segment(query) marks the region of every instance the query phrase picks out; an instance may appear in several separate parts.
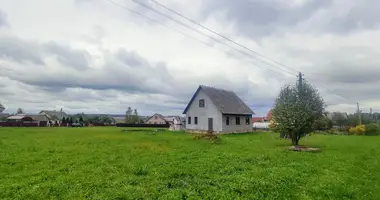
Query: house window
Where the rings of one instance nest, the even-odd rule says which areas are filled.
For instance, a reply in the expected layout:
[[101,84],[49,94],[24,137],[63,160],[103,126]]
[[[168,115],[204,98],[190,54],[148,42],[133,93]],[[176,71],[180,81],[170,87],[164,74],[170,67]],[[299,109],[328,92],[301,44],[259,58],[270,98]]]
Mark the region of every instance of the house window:
[[155,116],[154,119],[157,119],[157,116]]
[[197,125],[198,123],[198,117],[194,117],[194,124]]
[[229,117],[226,117],[226,125],[229,125]]
[[188,124],[191,124],[191,117],[188,117]]
[[205,103],[204,99],[200,99],[199,102],[199,107],[204,107],[205,105]]
[[236,117],[236,125],[240,125],[240,117]]
[[250,118],[248,117],[246,117],[246,125],[249,125],[250,123]]

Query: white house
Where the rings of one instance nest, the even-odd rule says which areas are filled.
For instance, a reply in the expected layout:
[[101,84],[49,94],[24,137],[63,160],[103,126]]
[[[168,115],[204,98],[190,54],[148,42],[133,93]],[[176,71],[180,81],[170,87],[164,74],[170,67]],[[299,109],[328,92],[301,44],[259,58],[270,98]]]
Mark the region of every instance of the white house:
[[235,133],[248,132],[252,131],[252,116],[254,113],[234,92],[207,86],[199,86],[198,88],[192,97],[183,113],[186,115],[186,131],[193,132],[203,132],[226,133]]

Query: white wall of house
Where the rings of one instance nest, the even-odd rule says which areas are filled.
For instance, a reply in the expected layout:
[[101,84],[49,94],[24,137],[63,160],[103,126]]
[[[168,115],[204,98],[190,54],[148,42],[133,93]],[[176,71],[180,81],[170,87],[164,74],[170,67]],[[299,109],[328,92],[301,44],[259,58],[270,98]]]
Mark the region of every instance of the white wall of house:
[[[186,129],[189,130],[196,130],[207,131],[208,129],[208,118],[213,118],[213,130],[217,132],[221,132],[222,130],[222,114],[216,106],[206,94],[201,90],[200,90],[196,96],[188,109],[186,113]],[[204,99],[205,103],[204,107],[199,107],[199,101],[200,99]],[[197,119],[198,123],[196,125],[195,122],[195,117],[199,118]],[[189,123],[189,116],[191,119],[191,123]]]
[[[252,115],[223,115],[223,132],[232,133],[237,133],[248,132],[252,131]],[[236,118],[239,117],[240,119],[240,125],[236,124]],[[229,125],[227,125],[227,116],[229,119]],[[247,117],[249,119],[246,121]]]

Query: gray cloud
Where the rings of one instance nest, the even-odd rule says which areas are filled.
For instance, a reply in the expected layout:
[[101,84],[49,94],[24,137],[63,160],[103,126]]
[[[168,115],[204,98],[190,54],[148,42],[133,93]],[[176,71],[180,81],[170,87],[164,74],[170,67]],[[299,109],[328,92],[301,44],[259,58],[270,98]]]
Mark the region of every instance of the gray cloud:
[[325,17],[333,16],[329,19],[327,19],[325,30],[336,33],[340,33],[343,34],[357,30],[370,29],[376,29],[380,28],[380,22],[379,24],[380,14],[380,3],[376,0],[368,0],[364,1],[339,1],[339,4],[336,6],[343,6],[348,4],[355,4],[348,9],[344,15],[338,15],[335,13],[330,13]]
[[290,6],[289,2],[272,0],[268,1],[258,0],[239,0],[235,1],[223,0],[213,0],[205,2],[204,11],[204,17],[208,17],[212,15],[216,12],[223,11],[226,15],[224,19],[234,23],[238,29],[240,33],[246,36],[255,38],[265,36],[276,34],[284,35],[287,32],[293,32],[295,28],[305,32],[310,32],[344,34],[359,30],[380,28],[379,20],[380,16],[380,5],[377,0],[360,1],[350,0],[337,0],[333,1],[327,0],[309,0],[300,5],[294,6]]
[[86,57],[90,56],[89,55],[87,51],[81,50],[76,50],[71,48],[67,46],[63,46],[54,42],[50,42],[43,45],[44,50],[48,53],[54,54],[57,58],[58,61],[67,66],[82,70],[89,68],[88,63]]
[[[204,77],[198,77],[192,74],[180,74],[181,76],[177,78],[172,73],[164,62],[152,63],[134,51],[128,51],[124,49],[120,49],[114,52],[106,52],[104,65],[96,68],[88,68],[84,71],[79,68],[71,68],[72,71],[65,72],[49,67],[50,64],[46,61],[46,66],[31,66],[28,71],[24,70],[23,66],[9,68],[4,76],[12,80],[21,82],[24,84],[37,87],[40,93],[48,95],[52,101],[74,102],[75,101],[88,102],[92,101],[93,103],[97,101],[106,102],[109,98],[115,100],[117,96],[113,91],[127,95],[143,95],[144,98],[136,99],[134,104],[140,108],[156,112],[161,112],[169,109],[172,114],[181,113],[190,98],[200,84],[209,85],[234,91],[245,100],[249,102],[255,101],[254,107],[262,107],[272,98],[270,93],[266,94],[259,86],[252,83],[247,79],[231,80],[223,76],[219,75]],[[55,55],[64,55],[67,60],[72,55],[69,46],[64,48],[60,44],[54,43],[47,44],[41,44],[42,47],[36,47],[43,53],[49,51],[48,55],[52,53]],[[119,105],[127,105],[130,100],[121,100]],[[62,70],[71,63],[62,61]],[[254,91],[254,96],[250,93]],[[19,59],[15,56],[15,60]]]
[[13,61],[25,64],[29,62],[35,64],[40,65],[44,64],[43,60],[42,60],[38,44],[34,42],[26,41],[16,37],[3,36],[1,37],[0,35],[0,58],[13,60]]
[[9,25],[9,23],[7,19],[7,15],[1,10],[0,11],[0,28],[3,27],[8,27]]
[[319,10],[328,6],[331,1],[325,0],[313,0],[307,1],[302,6],[292,7],[282,1],[276,1],[272,0],[268,1],[258,0],[239,0],[235,1],[225,0],[212,0],[205,3],[204,16],[207,17],[218,11],[222,11],[226,13],[226,18],[224,19],[236,23],[237,27],[243,34],[251,37],[271,34],[276,30],[284,28],[282,27],[295,26],[300,22],[310,17]]

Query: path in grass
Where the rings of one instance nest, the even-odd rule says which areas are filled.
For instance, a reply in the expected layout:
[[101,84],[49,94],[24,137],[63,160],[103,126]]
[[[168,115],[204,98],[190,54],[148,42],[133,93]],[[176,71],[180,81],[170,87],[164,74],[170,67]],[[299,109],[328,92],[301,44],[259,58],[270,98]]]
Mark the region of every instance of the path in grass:
[[380,195],[380,137],[313,135],[300,143],[323,148],[321,153],[304,153],[283,151],[284,147],[291,143],[280,139],[276,133],[260,133],[222,136],[219,144],[201,140],[194,140],[189,134],[173,132],[123,132],[118,128],[92,128],[0,128],[0,199],[134,199],[138,198],[149,199],[178,199],[182,198],[199,199],[358,199],[377,199]]

